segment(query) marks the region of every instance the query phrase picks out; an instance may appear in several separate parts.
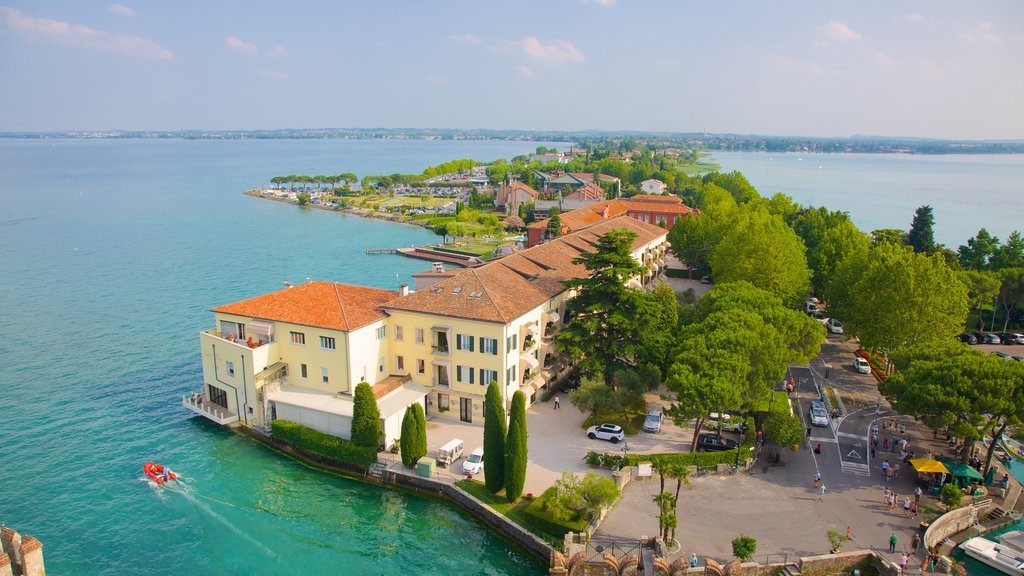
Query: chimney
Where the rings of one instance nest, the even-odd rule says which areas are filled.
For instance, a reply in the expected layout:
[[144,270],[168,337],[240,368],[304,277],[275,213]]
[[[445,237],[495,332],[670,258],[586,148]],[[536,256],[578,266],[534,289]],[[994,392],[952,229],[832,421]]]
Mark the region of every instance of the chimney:
[[399,296],[402,297],[407,296],[409,293],[409,285],[404,283],[400,285],[399,290]]
[[438,273],[440,273],[444,271],[443,264],[442,262],[434,262],[433,265],[433,272]]

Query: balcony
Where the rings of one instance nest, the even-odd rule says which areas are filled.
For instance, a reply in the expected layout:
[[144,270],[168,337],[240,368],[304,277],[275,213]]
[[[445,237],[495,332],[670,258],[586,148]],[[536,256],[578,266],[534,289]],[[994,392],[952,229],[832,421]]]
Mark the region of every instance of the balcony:
[[260,335],[249,336],[246,341],[240,341],[233,335],[224,334],[214,328],[203,332],[205,334],[213,337],[221,342],[248,349],[256,349],[273,344],[266,336]]
[[182,400],[182,405],[192,411],[220,425],[226,425],[239,421],[238,415],[231,412],[219,405],[212,403],[206,393],[194,393],[190,395],[183,395]]
[[449,347],[446,345],[441,346],[437,345],[432,345],[432,353],[438,355],[450,355]]

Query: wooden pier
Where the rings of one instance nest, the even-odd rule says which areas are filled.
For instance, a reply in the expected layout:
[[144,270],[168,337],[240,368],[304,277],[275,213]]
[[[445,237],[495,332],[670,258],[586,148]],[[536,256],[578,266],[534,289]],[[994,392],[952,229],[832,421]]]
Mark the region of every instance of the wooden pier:
[[400,249],[396,248],[389,248],[371,249],[368,247],[366,247],[365,251],[367,255],[372,254],[391,254],[398,253]]
[[430,247],[388,248],[373,249],[366,247],[365,251],[367,255],[376,254],[398,254],[409,257],[437,262],[443,262],[467,268],[472,268],[481,266],[485,263],[481,259],[475,256],[451,253],[434,249]]

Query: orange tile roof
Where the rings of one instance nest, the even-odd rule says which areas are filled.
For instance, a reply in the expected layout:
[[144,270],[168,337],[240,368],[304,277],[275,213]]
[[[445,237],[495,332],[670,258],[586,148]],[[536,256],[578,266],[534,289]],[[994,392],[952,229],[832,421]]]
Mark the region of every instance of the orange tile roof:
[[567,200],[601,200],[605,199],[607,195],[603,188],[593,182],[589,182],[563,197]]
[[411,375],[390,375],[386,378],[380,380],[371,386],[377,400],[381,399],[389,393],[395,390],[411,380]]
[[644,201],[623,200],[622,203],[629,212],[660,213],[688,214],[693,213],[697,213],[698,211],[688,206],[682,204],[666,203],[659,203]]
[[213,312],[347,331],[354,330],[386,316],[378,306],[393,299],[399,294],[394,291],[330,282],[315,281],[214,308]]
[[548,242],[468,270],[431,286],[382,305],[384,310],[401,310],[505,324],[566,290],[564,281],[573,278],[582,278],[588,273],[583,265],[572,262],[583,253],[596,251],[597,238],[614,229],[628,229],[638,234],[633,246],[637,248],[667,234],[663,228],[624,216],[605,220],[599,220],[580,231],[554,239]]
[[676,196],[672,196],[648,194],[639,194],[628,198],[625,200],[637,201],[661,203],[680,204],[682,203],[682,199]]

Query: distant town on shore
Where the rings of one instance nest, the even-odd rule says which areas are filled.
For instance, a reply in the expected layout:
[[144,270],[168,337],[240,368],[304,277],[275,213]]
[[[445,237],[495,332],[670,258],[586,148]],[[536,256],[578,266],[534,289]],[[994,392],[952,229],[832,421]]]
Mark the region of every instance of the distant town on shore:
[[602,131],[593,130],[573,131],[500,130],[492,129],[346,128],[316,128],[312,129],[241,130],[204,131],[200,130],[166,131],[140,130],[78,130],[43,132],[0,132],[0,138],[47,139],[182,139],[205,140],[344,139],[470,140],[504,140],[577,143],[584,147],[588,141],[634,139],[647,143],[695,145],[707,150],[783,152],[944,154],[1024,154],[1024,140],[956,140],[904,137],[864,136],[832,137],[783,136],[696,132]]

